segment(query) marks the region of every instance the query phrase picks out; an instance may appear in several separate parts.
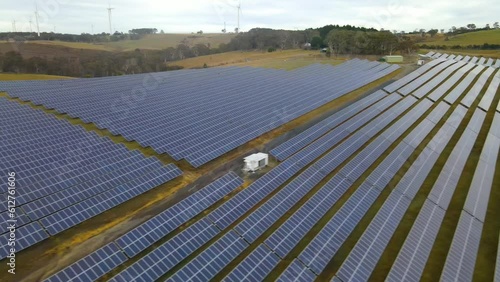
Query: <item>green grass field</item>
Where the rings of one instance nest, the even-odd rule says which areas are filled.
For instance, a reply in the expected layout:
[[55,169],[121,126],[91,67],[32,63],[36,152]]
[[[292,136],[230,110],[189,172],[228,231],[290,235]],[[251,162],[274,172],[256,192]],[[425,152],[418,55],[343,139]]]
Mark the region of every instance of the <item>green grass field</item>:
[[450,37],[448,41],[445,40],[446,36],[441,34],[434,36],[436,37],[431,37],[428,35],[423,43],[430,45],[442,45],[451,46],[458,45],[462,46],[475,45],[481,45],[485,43],[494,44],[500,44],[500,29],[494,30],[471,32],[462,34],[456,36]]
[[114,42],[90,44],[90,43],[69,42],[57,41],[30,41],[29,44],[39,44],[63,46],[69,48],[94,50],[103,51],[128,51],[138,49],[149,49],[158,50],[165,49],[169,47],[175,47],[181,43],[185,43],[189,45],[202,44],[210,44],[212,48],[217,48],[222,43],[228,43],[236,34],[204,34],[200,35],[196,34],[155,34],[153,35],[147,35],[143,38],[139,40],[126,40]]
[[8,81],[29,80],[48,80],[69,79],[74,79],[70,77],[60,76],[49,75],[39,74],[16,74],[4,73],[0,73],[0,81]]

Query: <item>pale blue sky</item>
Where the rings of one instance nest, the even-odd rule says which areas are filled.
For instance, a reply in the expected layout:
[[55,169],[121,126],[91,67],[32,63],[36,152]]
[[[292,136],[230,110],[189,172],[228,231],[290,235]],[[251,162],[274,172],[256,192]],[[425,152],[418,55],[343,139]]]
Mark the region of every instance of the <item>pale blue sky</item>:
[[[125,32],[132,28],[145,27],[155,27],[166,32],[178,33],[193,32],[200,30],[207,32],[220,32],[226,21],[228,30],[233,30],[237,23],[237,10],[238,0],[186,0],[182,1],[164,0],[147,0],[143,1],[123,0],[100,1],[96,0],[0,0],[0,31],[13,31],[12,23],[15,19],[17,31],[30,31],[29,21],[31,16],[33,31],[35,27],[35,2],[38,5],[41,31],[53,31],[55,26],[56,32],[73,33],[91,32],[93,23],[95,33],[109,31],[107,9],[108,3],[114,8],[112,18],[113,30]],[[318,27],[328,24],[348,24],[392,30],[401,30],[410,31],[421,28],[429,29],[435,28],[448,30],[452,25],[461,27],[474,22],[479,28],[500,20],[500,7],[497,0],[478,0],[461,3],[455,1],[443,0],[433,2],[398,0],[377,1],[371,0],[338,0],[330,1],[322,0],[310,1],[298,0],[276,1],[260,0],[242,0],[241,30],[245,31],[254,27],[263,27],[280,29],[303,29],[309,27]]]

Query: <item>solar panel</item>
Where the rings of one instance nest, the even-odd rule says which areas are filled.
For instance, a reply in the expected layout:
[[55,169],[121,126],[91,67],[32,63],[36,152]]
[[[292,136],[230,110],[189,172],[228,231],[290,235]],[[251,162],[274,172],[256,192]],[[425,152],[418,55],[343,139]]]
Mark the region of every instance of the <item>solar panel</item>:
[[463,60],[464,57],[461,55],[459,55],[455,57],[454,60],[459,61]]
[[122,203],[145,192],[154,188],[183,174],[175,165],[167,165],[155,171],[152,171],[137,178],[131,181],[109,190],[96,196],[85,200],[41,219],[40,221],[51,235],[56,234],[80,223],[90,218]]
[[495,64],[494,65],[495,68],[500,68],[500,59],[497,59]]
[[361,237],[344,262],[335,275],[343,281],[368,281],[373,270],[387,245],[392,237],[394,232],[405,213],[411,202],[412,201],[396,190],[393,191]]
[[287,141],[270,151],[271,154],[281,161],[300,150],[330,130],[336,127],[343,122],[352,117],[373,103],[385,97],[387,95],[382,91],[378,91],[356,102],[341,110],[304,131],[302,133]]
[[500,138],[499,138],[492,134],[488,134],[481,153],[479,162],[476,168],[464,207],[464,210],[481,222],[484,222],[486,216],[486,212],[493,183],[497,159],[500,148]]
[[482,233],[483,223],[479,221],[464,211],[461,214],[445,264],[443,270],[441,277],[441,280],[446,281],[472,281],[478,251]]
[[94,281],[106,274],[119,265],[125,262],[127,258],[121,250],[113,243],[109,243],[81,259],[59,272],[51,276],[43,281],[50,282],[59,282],[82,281]]
[[116,244],[122,248],[129,257],[133,257],[137,254],[191,219],[235,189],[243,184],[243,180],[233,172],[230,172],[181,201],[137,227],[125,234],[115,240]]
[[[296,154],[289,158],[241,192],[208,215],[213,222],[223,230],[257,203],[263,199],[301,169],[331,148],[343,140],[349,133],[342,128],[338,128],[327,134]],[[331,170],[347,158],[360,146],[369,139],[365,134],[360,133],[355,136],[357,142],[349,144],[345,141],[343,147],[329,154],[330,158],[325,158],[322,162],[326,167],[321,170]],[[377,108],[376,113],[384,110],[401,98],[398,94],[393,94],[385,98],[376,104]],[[363,118],[357,115],[356,117],[346,122],[346,127],[353,131],[363,125],[357,122],[357,118]],[[380,123],[382,127],[393,119],[392,114],[388,113],[375,120],[374,124]],[[396,107],[395,112],[402,113],[416,99],[412,98],[408,98],[406,102],[400,106]],[[342,157],[335,155],[338,152],[342,153]]]
[[[42,228],[38,222],[33,222],[17,228],[16,227],[15,234],[15,249],[16,253],[33,245],[49,237],[46,231]],[[5,244],[0,250],[0,259],[6,258],[10,253],[11,248]],[[9,242],[10,233],[0,235],[2,242]]]
[[496,61],[492,58],[487,59],[489,60],[483,65],[490,67],[488,66],[493,66],[493,63]]
[[195,258],[166,280],[167,281],[206,281],[211,279],[249,245],[232,231],[230,231],[214,243]]
[[275,231],[265,240],[265,244],[273,250],[283,259],[303,237],[339,199],[353,183],[339,174],[337,174],[329,181],[297,211],[289,218]]
[[486,111],[488,111],[492,103],[498,89],[500,85],[500,71],[498,71],[491,82],[479,104],[478,107]]
[[[94,79],[63,81],[53,82],[7,83],[0,85],[9,95],[54,109],[61,113],[66,113],[73,117],[78,117],[86,123],[92,122],[100,128],[105,128],[114,134],[120,134],[128,140],[135,140],[144,147],[151,147],[158,153],[167,153],[177,160],[185,159],[194,166],[198,167],[238,147],[275,128],[309,112],[331,101],[397,70],[400,66],[357,59],[337,66],[313,66],[290,72],[279,70],[235,67],[224,69],[190,70]],[[246,117],[241,116],[241,112],[246,112]],[[126,99],[119,98],[126,94]]]
[[[476,66],[465,78],[461,80],[461,82],[443,99],[446,101],[451,104],[453,104],[465,91],[476,77],[484,70],[484,66]],[[470,65],[475,65],[473,64],[467,64]]]
[[120,282],[125,281],[154,281],[162,276],[195,251],[217,235],[221,231],[204,218],[190,226],[169,240],[145,255],[112,278],[108,281]]
[[330,220],[301,253],[298,258],[315,273],[321,273],[328,263],[345,241],[350,233],[356,226],[366,212],[379,195],[381,191],[365,182],[360,186],[342,207]]
[[450,75],[458,69],[464,66],[466,64],[463,62],[457,62],[453,61],[451,62],[455,62],[455,63],[448,67],[440,73],[424,84],[413,93],[413,95],[419,98],[421,98],[428,94],[437,86],[445,81],[448,77]]
[[477,64],[482,65],[484,65],[486,62],[486,58],[482,57],[477,61]]
[[280,259],[264,245],[262,243],[224,278],[223,281],[232,281],[236,282],[245,281],[251,282],[252,281],[262,281],[272,270],[279,263]]
[[295,259],[293,261],[280,276],[276,281],[279,282],[310,282],[315,281],[316,277],[316,275],[305,267],[299,260]]
[[392,93],[399,89],[423,74],[436,65],[442,62],[442,60],[434,60],[420,67],[416,70],[402,78],[397,80],[391,84],[385,87],[383,89],[389,93]]
[[429,71],[424,74],[420,76],[416,79],[402,88],[398,90],[398,92],[405,96],[411,93],[418,88],[423,85],[428,81],[434,78],[437,74],[456,62],[452,60],[446,60]]
[[471,58],[470,56],[466,56],[461,60],[465,62],[470,62]]
[[[435,102],[436,101],[440,99],[446,92],[451,89],[453,85],[454,85],[468,72],[476,65],[473,64],[466,64],[465,66],[461,68],[452,76],[448,79],[444,81],[441,85],[428,95],[428,98]],[[423,93],[424,96],[427,93]]]
[[476,63],[477,64],[479,60],[479,58],[474,56],[473,58],[472,56],[472,60],[471,58],[470,63]]
[[475,143],[478,133],[470,129],[473,128],[478,128],[477,123],[480,128],[485,118],[485,113],[479,110],[476,110],[467,127],[453,150],[445,164],[428,197],[432,201],[444,209],[447,209],[459,180],[463,169],[470,153]]
[[413,226],[390,271],[386,280],[391,282],[408,281],[420,281],[422,273],[433,245],[443,219],[446,212],[431,201],[426,200]]

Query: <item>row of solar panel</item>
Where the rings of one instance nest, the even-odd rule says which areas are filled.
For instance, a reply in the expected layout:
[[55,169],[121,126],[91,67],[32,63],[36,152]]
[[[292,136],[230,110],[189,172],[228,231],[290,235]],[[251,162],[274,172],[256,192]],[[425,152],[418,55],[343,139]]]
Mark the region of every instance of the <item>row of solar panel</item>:
[[[465,204],[458,223],[442,274],[442,280],[448,280],[463,281],[472,280],[474,271],[485,218],[493,183],[493,178],[495,174],[496,164],[500,148],[500,138],[490,133],[489,133],[484,144],[476,170],[471,184],[468,193]],[[491,128],[500,127],[500,115],[495,115]]]
[[[16,223],[16,250],[20,251],[48,237],[86,220],[144,192],[181,175],[181,171],[174,165],[164,166],[157,158],[147,158],[136,151],[129,151],[122,145],[115,144],[108,138],[102,138],[94,133],[90,133],[81,128],[24,105],[0,97],[0,106],[2,114],[0,118],[0,129],[3,133],[0,151],[4,157],[1,167],[3,171],[14,171],[19,175],[16,184],[24,190],[16,196]],[[9,219],[13,216],[8,212],[7,187],[2,185],[0,210],[2,218]],[[0,259],[8,255],[7,248],[1,248]],[[7,230],[2,228],[2,238],[8,238]]]
[[[461,120],[464,116],[464,111],[455,110],[448,119],[445,124],[434,136],[410,167],[393,190],[390,195],[354,247],[338,271],[337,276],[346,281],[354,280],[359,281],[365,281],[369,278],[377,263],[409,206],[427,177],[441,153],[453,135],[457,128],[453,126],[457,120]],[[434,127],[438,121],[447,111],[450,107],[443,103],[441,103],[433,110],[440,115],[438,119],[430,118],[430,125],[425,125],[425,121],[421,123],[421,126],[429,128],[421,134],[423,138]],[[396,158],[398,165],[391,170],[392,173],[396,173],[408,156],[407,154],[405,158]],[[383,162],[379,167],[389,167],[390,163],[385,166]],[[387,157],[386,161],[390,162],[393,158]],[[437,147],[436,144],[442,144]]]
[[494,58],[476,57],[465,56],[459,55],[457,56],[453,54],[452,55],[437,53],[431,51],[425,55],[436,59],[443,59],[459,61],[474,63],[479,65],[483,65],[487,67],[491,67],[500,68],[500,59],[496,59],[496,63]]
[[[118,281],[123,278],[130,279],[138,279],[142,276],[145,280],[152,279],[152,275],[158,277],[176,264],[170,264],[166,265],[164,264],[156,266],[158,263],[156,259],[151,260],[149,259],[160,254],[163,256],[167,256],[166,250],[174,250],[179,248],[182,246],[184,249],[183,254],[186,256],[196,248],[185,243],[192,242],[195,246],[199,246],[199,244],[203,244],[218,233],[207,220],[202,220],[182,232],[176,237],[169,241],[162,246],[156,249],[145,257],[138,263],[131,266],[117,276]],[[182,260],[184,256],[167,255],[173,263]],[[255,183],[234,197],[240,197],[247,191],[252,191],[256,186]],[[283,173],[283,169],[277,169],[284,166],[286,170],[285,162],[270,172],[276,171],[278,176]],[[162,269],[163,272],[157,274],[151,273],[150,268],[143,268],[148,265],[157,270]],[[200,230],[203,230],[204,234],[202,238],[205,239],[200,241],[201,238],[197,235]],[[178,247],[173,248],[167,246],[175,246],[176,238],[179,238]],[[288,175],[288,178],[295,173],[298,169],[294,168],[295,171]],[[208,229],[215,231],[211,233],[206,230]],[[141,244],[138,239],[136,244]],[[190,248],[188,252],[185,248]],[[220,208],[216,210],[224,210]],[[148,271],[148,275],[144,273]]]
[[[239,225],[234,228],[244,237],[245,237],[246,241],[250,242],[254,241],[256,237],[263,233],[277,218],[283,214],[283,210],[287,211],[290,205],[286,201],[279,192],[278,194],[266,203],[270,204],[267,208],[265,203],[262,207],[258,209],[245,220]],[[230,261],[228,261],[222,265],[218,264],[217,266],[204,266],[205,268],[210,267],[212,272],[207,276],[203,276],[204,278],[209,279],[211,278],[226,265]],[[441,103],[435,110],[432,120],[439,120],[444,114],[443,107],[449,107]],[[293,199],[300,198],[300,196],[294,195],[293,191],[284,191],[288,188],[284,187],[280,192],[287,192],[282,195],[286,195],[287,199]],[[191,276],[186,276],[187,274],[181,270],[184,279],[188,279],[192,278],[199,273],[193,271],[194,267],[191,271],[187,271]],[[267,275],[266,273],[261,271],[257,274],[254,273],[256,268],[255,266],[250,273],[243,273],[246,275],[259,275],[259,277]],[[304,173],[296,179],[299,179],[304,174],[305,179],[314,179],[314,173],[306,177],[307,173]],[[425,135],[418,131],[416,131],[414,137],[421,136],[422,140]],[[251,227],[247,229],[246,227],[247,231],[242,231],[240,225],[249,226]],[[412,141],[407,141],[416,145],[420,143],[417,139]],[[247,264],[251,265],[251,261],[247,261],[245,258],[241,264]],[[261,260],[266,263],[268,267],[265,269],[269,269],[270,260]],[[350,169],[349,165],[347,165],[346,168],[348,172],[352,174],[352,171],[357,171]],[[362,187],[366,187],[367,190],[370,185],[366,184],[361,186],[360,191],[363,191]],[[476,124],[473,118],[471,124],[474,124],[473,128],[477,128],[477,122]],[[427,100],[420,105],[428,104],[428,108],[431,103]],[[375,148],[368,147],[368,152],[373,152]],[[258,249],[253,252],[262,252],[262,249]],[[402,119],[400,125],[407,123]],[[433,128],[431,127],[427,129],[427,134]],[[248,258],[248,260],[252,260],[253,258],[251,254]],[[397,138],[392,133],[387,136],[393,136],[393,138]],[[260,222],[264,222],[264,226],[259,226]],[[398,132],[397,127],[397,123],[395,128],[394,132]],[[349,206],[348,211],[353,210],[353,208]],[[307,183],[307,180],[305,181],[300,181],[300,183]],[[279,202],[272,202],[275,198]],[[252,215],[256,215],[254,220],[252,219]],[[248,224],[245,224],[246,220],[250,220]],[[261,212],[262,208],[267,212]],[[379,143],[384,143],[382,142],[375,142],[372,144]],[[359,156],[364,157],[361,152]],[[357,200],[353,202],[359,203],[359,200]],[[342,176],[342,171],[338,174]],[[388,184],[390,178],[386,180]],[[241,269],[237,270],[241,273],[242,271]],[[456,112],[460,114],[460,110]],[[366,157],[362,160],[366,161]],[[172,277],[176,277],[177,273]],[[360,193],[361,196],[365,193]],[[316,249],[314,253],[318,252]],[[374,201],[375,197],[371,200]],[[384,165],[383,168],[387,168]],[[327,171],[323,173],[329,173]],[[348,174],[345,171],[344,174]],[[341,234],[346,231],[342,231]],[[329,234],[333,234],[330,231]],[[456,120],[451,119],[455,122]],[[354,228],[353,226],[349,228]],[[231,254],[234,256],[236,254]],[[276,261],[271,258],[271,260]],[[441,141],[444,139],[440,139]],[[376,145],[377,147],[380,145]],[[374,190],[372,189],[370,192]],[[238,251],[241,252],[242,250]]]
[[[187,222],[207,208],[211,206],[243,184],[243,180],[235,174],[231,172],[214,181],[171,207],[118,238],[113,242],[95,251],[47,279],[47,281],[94,281],[127,260],[127,256],[131,258],[143,251],[168,234]],[[168,245],[163,245],[159,247],[141,259],[141,263],[127,269],[115,279],[124,279],[118,281],[132,281],[132,277],[127,272],[132,271],[140,271],[141,266],[144,271],[143,281],[151,281],[158,263],[167,264],[166,256],[162,254],[165,246],[174,251],[171,262],[182,259],[184,245],[187,241],[211,234],[215,235],[219,232],[217,228],[206,220],[201,220],[186,229],[170,241]],[[120,259],[103,259],[94,263],[90,263],[93,257],[101,257],[101,253],[108,253],[108,257],[116,257]]]
[[[230,232],[215,243],[210,246],[192,261],[188,263],[186,267],[182,269],[171,277],[175,278],[180,277],[184,280],[197,275],[203,275],[197,277],[203,277],[203,279],[208,279],[216,274],[226,265],[234,258],[244,249],[249,246],[235,233]],[[442,103],[440,103],[433,112],[434,113],[431,118],[430,116],[428,121],[422,122],[419,133],[415,132],[413,138],[405,139],[405,148],[402,152],[396,151],[401,154],[408,151],[406,144],[419,144],[417,136],[421,136],[422,139],[426,134],[421,134],[424,132],[428,133],[431,129],[430,125],[441,118],[438,116],[444,114],[443,108],[449,107]],[[269,272],[272,268],[272,265],[277,263],[276,262],[279,258],[263,245],[260,245],[259,248],[252,252],[257,260],[265,261],[267,266],[268,267],[264,269],[269,269]],[[149,266],[143,269],[143,272],[139,272],[139,277],[142,273],[142,275],[146,275],[143,281],[148,281],[153,278],[151,276],[151,268],[157,269],[156,268],[155,264],[159,264],[155,261],[160,257],[147,262],[143,262],[140,264],[144,267]],[[401,121],[394,124],[392,128],[395,133],[388,133],[383,136],[384,140],[386,138],[392,141],[397,139],[397,134],[402,134],[405,130],[401,131],[402,126],[405,122]],[[294,265],[294,269],[292,271],[296,271],[298,278],[301,274],[298,273],[305,273],[305,276],[312,275],[311,277],[314,278],[315,276],[305,267],[300,262],[296,260],[293,265]],[[384,126],[380,127],[375,126],[375,129],[371,129],[367,126],[365,131],[359,131],[369,136],[373,136],[380,130],[384,128]],[[251,272],[239,272],[243,273],[249,277],[255,275],[259,277],[265,277],[268,273],[268,271],[258,271],[257,273]],[[163,269],[158,273],[153,275],[160,275],[156,277],[160,277],[170,269],[177,263],[175,263],[167,268],[167,270],[164,270],[165,266],[162,265],[165,263],[160,263]],[[303,157],[307,155],[300,155],[301,151],[295,155],[291,157],[295,160],[302,160],[301,163],[305,161]],[[251,264],[254,263],[256,265],[254,261],[245,259],[240,265],[235,268],[235,272],[241,265]],[[216,235],[216,234],[207,238],[198,244],[199,246],[203,245]],[[359,154],[360,157],[357,163],[360,164],[362,160],[366,160],[367,155]],[[132,276],[128,276],[118,277],[116,281],[121,281],[120,278],[125,278],[129,280],[134,278],[136,274]],[[412,111],[416,114],[423,109],[428,107],[422,105],[420,109],[416,108]],[[208,257],[213,258],[216,260],[215,266],[210,265],[211,261],[207,261]],[[343,127],[343,124],[337,127],[343,130],[349,130],[350,126]],[[199,222],[201,225],[202,221],[207,227],[212,225],[208,222],[203,220]],[[369,150],[370,152],[380,147],[377,145],[372,145],[376,147],[370,147]],[[213,250],[220,250],[220,246],[224,246],[224,252],[217,251],[217,253]],[[189,251],[185,257],[186,257],[197,248],[194,248]],[[419,105],[430,104],[428,100],[422,100],[426,101]],[[195,235],[194,237],[196,239],[191,239],[190,242],[198,242]],[[284,275],[289,273],[290,271],[288,268],[283,274]],[[235,221],[230,219],[229,220],[230,222],[225,223],[228,225]],[[322,140],[320,139],[326,140],[325,135],[316,141]],[[344,173],[349,175],[350,171],[346,169]],[[251,206],[251,204],[248,208],[244,205],[243,209],[248,210]],[[184,244],[188,239],[190,237],[184,237]],[[355,124],[360,121],[354,120],[351,124]],[[435,142],[432,148],[434,148],[439,145]],[[351,177],[356,177],[356,173],[352,173]],[[261,229],[257,228],[257,233],[261,232]],[[408,118],[412,121],[416,121],[416,117],[415,119]],[[414,98],[408,97],[409,100],[414,100]],[[357,117],[361,120],[365,120],[361,117]],[[292,166],[294,164],[291,162],[288,163]],[[382,177],[381,181],[386,181]],[[161,254],[164,258],[165,253]],[[394,115],[387,115],[393,117],[394,119]],[[247,234],[253,234],[255,233],[251,232]],[[377,104],[383,105],[383,103],[379,103]],[[456,128],[454,127],[450,125],[451,128]],[[156,263],[152,264],[153,260]],[[395,97],[392,95],[388,97]],[[355,168],[357,166],[350,166]],[[374,179],[375,175],[371,178]],[[155,255],[158,256],[159,252]],[[178,262],[183,259],[182,257]],[[371,186],[372,184],[365,186]],[[199,234],[198,237],[203,234]],[[298,169],[296,168],[291,171]],[[410,105],[414,103],[413,101]],[[254,267],[253,269],[258,269]],[[286,276],[283,276],[281,279]],[[217,229],[217,233],[219,232]]]
[[[111,132],[122,135],[129,140],[137,140],[142,146],[150,146],[160,153],[168,153],[177,159],[185,158],[195,166],[199,166],[223,154],[272,129],[372,81],[382,77],[396,70],[398,66],[358,60],[353,60],[338,66],[319,66],[303,71],[290,72],[267,70],[256,70],[249,68],[225,70],[202,71],[202,75],[196,83],[204,82],[214,87],[204,86],[193,90],[193,85],[184,84],[186,89],[180,88],[180,82],[170,80],[177,77],[184,82],[193,78],[185,72],[178,75],[153,74],[155,84],[144,86],[148,93],[134,92],[125,103],[120,97],[124,91],[139,87],[147,76],[128,76],[128,81],[121,78],[115,79],[125,85],[118,85],[112,80],[88,80],[85,86],[81,81],[53,83],[0,84],[0,88],[8,91],[10,95],[34,102],[81,118],[85,121],[92,122],[103,128],[108,128]],[[64,96],[58,94],[60,87],[64,87]],[[303,94],[304,90],[309,93],[306,98]],[[157,120],[169,120],[168,124]],[[224,82],[220,80],[235,77]],[[191,71],[192,75],[199,72]]]
[[[328,167],[333,156],[338,156],[337,150],[341,152],[347,149],[355,148],[350,154],[365,143],[368,139],[356,137],[353,135],[350,139],[344,142],[327,154],[322,160],[327,160],[322,168],[320,164],[321,160],[317,161],[315,165],[310,167],[303,173],[296,178],[288,185],[281,190],[274,196],[250,215],[234,228],[248,242],[252,242],[255,238],[259,236],[273,223],[280,217],[310,189],[331,171],[335,167]],[[223,258],[234,257],[240,253],[244,248],[229,250],[230,255],[223,253],[217,256],[210,252],[211,248],[215,248],[219,244],[223,244],[224,238],[223,236],[204,252],[199,256],[190,262],[178,272],[172,276],[173,278],[180,277],[184,280],[195,279],[210,279],[224,267],[231,260],[224,260],[223,263],[219,262],[212,262],[205,264],[198,264],[198,259],[203,261],[204,254],[210,255],[216,261]],[[393,114],[401,113],[412,104],[406,101],[411,101],[415,102],[415,98],[408,98],[399,105],[395,107]],[[393,117],[389,114],[385,114],[387,117],[381,116],[373,121],[374,126],[378,124],[382,128],[380,124],[387,121],[387,125],[391,120],[388,117]],[[201,265],[206,269],[210,269],[210,273],[204,273],[203,276],[197,276],[201,273],[194,271]],[[303,189],[298,188],[307,184]],[[315,174],[320,171],[322,174]],[[366,135],[362,132],[361,135]]]
[[[450,202],[468,158],[478,135],[475,131],[482,126],[485,115],[481,110],[477,109],[459,140],[447,160],[434,185],[429,194],[423,209],[419,214],[389,274],[391,281],[410,279],[420,279],[422,274],[428,257],[433,246]],[[473,258],[469,252],[470,259],[475,261],[475,255]],[[470,271],[469,269],[463,271]]]

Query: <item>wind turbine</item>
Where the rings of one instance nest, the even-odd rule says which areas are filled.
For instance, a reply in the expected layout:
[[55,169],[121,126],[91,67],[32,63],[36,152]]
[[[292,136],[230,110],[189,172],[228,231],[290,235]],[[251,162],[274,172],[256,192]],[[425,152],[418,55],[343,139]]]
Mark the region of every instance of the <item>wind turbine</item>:
[[108,11],[109,25],[110,35],[114,34],[112,32],[112,20],[111,22],[112,16],[112,10],[115,9],[110,7],[110,5],[107,9]]
[[12,26],[13,32],[17,32],[16,26],[16,22],[14,19],[12,22]]
[[37,6],[36,1],[35,4],[36,8],[35,13],[36,22],[38,37],[40,37],[39,19],[38,9]]
[[240,22],[241,6],[241,2],[240,0],[237,6],[237,28],[236,33],[239,33],[240,29]]
[[33,32],[32,27],[32,17],[30,15],[29,19],[30,31],[31,34]]

